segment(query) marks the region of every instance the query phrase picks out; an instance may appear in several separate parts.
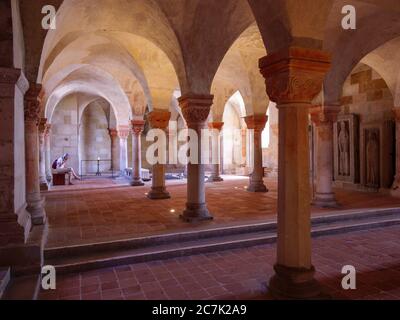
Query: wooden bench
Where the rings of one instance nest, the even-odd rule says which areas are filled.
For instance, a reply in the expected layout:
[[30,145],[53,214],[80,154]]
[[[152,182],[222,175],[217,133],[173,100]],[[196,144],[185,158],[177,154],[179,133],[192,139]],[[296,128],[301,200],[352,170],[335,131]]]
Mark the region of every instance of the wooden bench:
[[62,186],[66,184],[66,180],[65,178],[66,174],[52,174],[53,186]]

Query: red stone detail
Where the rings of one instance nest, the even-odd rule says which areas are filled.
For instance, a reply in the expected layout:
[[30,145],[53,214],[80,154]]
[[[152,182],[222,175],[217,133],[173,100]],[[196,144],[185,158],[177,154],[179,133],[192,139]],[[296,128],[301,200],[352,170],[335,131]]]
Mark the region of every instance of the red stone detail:
[[138,136],[139,134],[140,136],[144,129],[145,121],[143,120],[133,120],[131,121],[132,127],[132,133],[137,136]]
[[178,99],[183,115],[189,128],[191,124],[195,124],[204,123],[207,119],[209,115],[213,101],[214,95],[206,95],[188,94],[184,95]]
[[221,131],[224,125],[224,122],[212,122],[208,124],[210,130],[211,129],[215,129],[219,131]]
[[268,120],[268,116],[266,115],[253,115],[245,117],[245,121],[248,129],[251,129],[261,131],[265,129],[266,124]]
[[127,139],[130,133],[130,129],[129,126],[124,126],[120,125],[122,126],[118,126],[118,137],[122,139]]
[[25,121],[33,121],[37,123],[38,126],[40,120],[41,106],[41,99],[43,95],[42,88],[43,87],[39,84],[33,84],[31,83],[29,88],[25,95],[25,104],[24,109],[25,117]]
[[337,121],[337,116],[340,111],[341,111],[341,107],[339,105],[335,106],[312,106],[310,109],[310,114],[312,122],[317,126],[319,126],[327,124],[332,124]]
[[321,91],[324,78],[330,67],[330,55],[324,51],[295,47],[289,47],[279,52],[271,54],[261,59],[259,65],[266,82],[267,93],[271,100],[277,103],[278,105],[288,103],[310,103],[315,96]]
[[171,114],[169,111],[159,110],[155,110],[149,113],[147,118],[152,128],[157,129],[165,129],[168,127]]

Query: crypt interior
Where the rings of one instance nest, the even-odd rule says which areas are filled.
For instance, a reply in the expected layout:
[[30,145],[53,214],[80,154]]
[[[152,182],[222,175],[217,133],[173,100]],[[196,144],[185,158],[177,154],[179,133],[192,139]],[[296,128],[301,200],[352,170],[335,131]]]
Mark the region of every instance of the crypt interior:
[[[236,299],[400,299],[400,77],[400,1],[394,0],[45,0],[0,0],[0,299],[97,300]],[[198,133],[205,128],[213,129],[217,142],[206,147],[219,161],[210,164],[180,163],[168,148],[168,163],[149,163],[147,152],[154,141],[147,138],[152,129],[161,129],[177,147],[185,144],[178,133],[189,128]],[[70,185],[51,168],[54,161],[68,152],[68,165],[81,177]],[[57,290],[42,290],[40,279],[42,266],[53,265],[57,272]],[[353,265],[357,271],[357,290],[343,290],[341,284],[344,265]],[[356,29],[342,28],[342,7],[351,4],[356,10]],[[43,28],[43,6],[50,5],[57,9],[54,28]]]

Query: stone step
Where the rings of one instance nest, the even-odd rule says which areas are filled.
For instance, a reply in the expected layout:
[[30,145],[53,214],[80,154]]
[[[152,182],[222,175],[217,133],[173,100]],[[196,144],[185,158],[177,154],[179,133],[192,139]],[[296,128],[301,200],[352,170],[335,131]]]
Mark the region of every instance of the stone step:
[[3,296],[7,287],[8,287],[10,280],[10,268],[0,268],[0,298],[1,300]]
[[[101,247],[101,243],[88,246],[79,246],[78,251],[70,250],[73,248],[67,248],[69,255],[61,248],[52,248],[50,254],[46,252],[45,259],[46,264],[55,266],[58,273],[64,273],[77,272],[126,264],[130,264],[162,259],[171,258],[244,247],[272,243],[276,242],[276,223],[272,223],[232,227],[223,229],[220,228],[193,232],[188,232],[180,238],[178,233],[144,238],[130,239],[129,243],[133,245],[132,247],[125,246],[119,247],[105,243],[106,249]],[[348,214],[341,214],[337,216],[318,218],[313,219],[312,233],[313,237],[370,229],[400,224],[400,213],[392,211],[384,211],[383,214],[367,213],[365,218],[353,212]],[[140,247],[140,243],[147,244]]]

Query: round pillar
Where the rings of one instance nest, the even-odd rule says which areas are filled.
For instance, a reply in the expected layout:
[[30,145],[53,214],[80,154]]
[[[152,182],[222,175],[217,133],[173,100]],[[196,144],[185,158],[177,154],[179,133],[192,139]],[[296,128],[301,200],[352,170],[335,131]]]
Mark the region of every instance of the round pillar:
[[279,299],[307,299],[318,298],[321,293],[320,286],[314,278],[315,269],[312,264],[311,253],[311,221],[310,204],[311,196],[309,178],[309,139],[308,135],[309,115],[309,108],[313,99],[322,89],[323,78],[330,67],[330,55],[322,51],[298,47],[288,47],[279,52],[271,53],[260,60],[260,69],[266,81],[267,93],[271,100],[276,103],[279,111],[279,162],[278,185],[278,217],[277,262],[274,268],[275,272],[269,283],[269,291],[272,296]]
[[142,179],[141,172],[142,168],[141,163],[141,135],[144,129],[144,124],[145,124],[144,120],[133,120],[132,123],[132,173],[131,186],[144,186],[144,183]]
[[212,163],[212,171],[211,175],[208,179],[208,182],[220,182],[224,181],[222,177],[220,175],[221,171],[220,169],[221,163],[220,165],[221,159],[221,133],[224,123],[222,122],[213,122],[208,124],[210,130],[212,130],[212,159],[216,158],[217,162],[216,163]]

